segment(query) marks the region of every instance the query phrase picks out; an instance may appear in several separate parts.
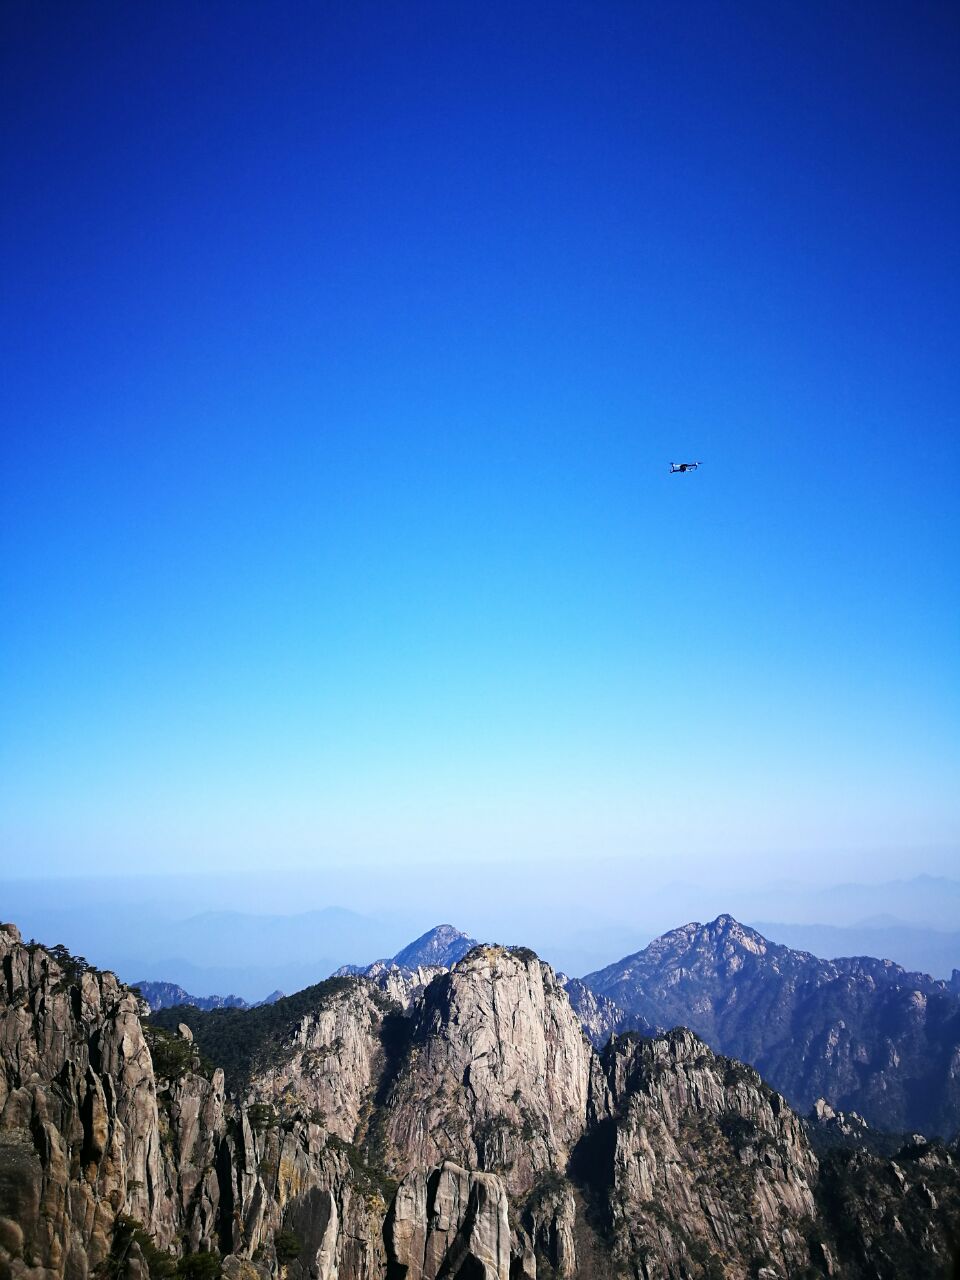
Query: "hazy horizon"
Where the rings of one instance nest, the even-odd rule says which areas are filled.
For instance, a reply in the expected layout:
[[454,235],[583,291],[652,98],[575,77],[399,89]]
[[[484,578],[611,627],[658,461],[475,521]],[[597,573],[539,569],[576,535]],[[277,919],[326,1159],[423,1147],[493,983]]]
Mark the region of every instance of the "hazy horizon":
[[872,954],[946,979],[960,963],[960,879],[920,876],[873,884],[785,881],[691,883],[645,880],[614,859],[593,866],[543,867],[540,877],[529,876],[529,867],[483,866],[482,878],[454,883],[434,866],[398,864],[371,880],[368,868],[321,875],[76,877],[52,883],[48,878],[0,879],[0,918],[12,919],[26,934],[48,944],[60,942],[127,980],[175,981],[195,995],[236,994],[259,1000],[278,987],[288,992],[319,981],[343,963],[365,964],[390,955],[433,926],[446,922],[481,940],[530,946],[557,968],[578,977],[641,949],[654,937],[680,925],[731,914],[746,924],[765,925],[768,938],[823,955]]

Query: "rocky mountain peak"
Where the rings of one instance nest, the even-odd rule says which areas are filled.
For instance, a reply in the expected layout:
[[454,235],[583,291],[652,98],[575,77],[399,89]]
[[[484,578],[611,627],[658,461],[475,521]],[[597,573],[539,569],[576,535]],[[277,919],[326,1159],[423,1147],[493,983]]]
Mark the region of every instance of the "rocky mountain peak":
[[689,923],[651,942],[647,948],[583,979],[594,992],[614,1002],[623,1012],[620,1028],[636,1025],[689,1026],[715,1049],[753,1065],[804,1113],[822,1096],[839,1110],[861,1113],[873,1127],[901,1132],[953,1133],[960,1118],[960,1093],[955,1058],[960,1017],[960,1002],[946,984],[869,956],[827,961],[773,942],[726,914],[707,924]]
[[693,962],[701,964],[722,963],[733,955],[742,953],[762,958],[778,948],[760,934],[728,914],[722,914],[706,924],[694,922],[668,933],[647,948],[647,953],[652,948],[662,957],[673,957],[678,962]]
[[[245,1009],[251,1007],[247,1000],[233,994],[225,996],[215,995],[200,997],[191,994],[178,984],[162,981],[140,980],[133,983],[133,987],[140,995],[152,1012],[184,1005],[192,1005],[203,1010],[218,1008],[232,1008]],[[281,997],[282,993],[276,992],[264,1002],[270,1002]]]
[[448,967],[454,964],[476,945],[476,940],[449,924],[441,924],[429,930],[396,954],[392,959],[398,966],[413,969],[419,967]]
[[[816,1213],[814,1189],[819,1169],[801,1121],[752,1069],[714,1054],[702,1040],[682,1027],[658,1037],[615,1036],[603,1054],[603,1068],[608,1084],[609,1117],[598,1116],[594,1136],[613,1126],[604,1150],[596,1137],[597,1157],[609,1161],[611,1215],[619,1261],[648,1257],[655,1251],[667,1260],[665,1271],[639,1271],[639,1275],[768,1276],[772,1279],[800,1274],[808,1257],[804,1226]],[[769,1270],[756,1271],[760,1258]]]
[[528,1189],[539,1171],[563,1168],[572,1147],[584,1130],[593,1053],[565,991],[551,968],[528,949],[481,944],[429,984],[413,1014],[410,1047],[402,1071],[387,1106],[390,1147],[413,1165],[428,1166],[448,1159],[471,1169],[502,1172],[510,1189]]
[[640,1013],[650,1022],[670,1022],[645,1008],[637,1008],[634,996],[638,989],[658,992],[665,988],[682,988],[693,980],[715,981],[719,979],[729,980],[745,968],[752,970],[759,965],[776,964],[783,956],[800,955],[770,942],[729,915],[725,914],[708,923],[692,922],[672,930],[651,942],[645,949],[586,977],[583,981],[597,993],[608,997],[627,1011]]
[[742,924],[729,914],[722,914],[713,921],[703,927],[703,932],[743,948],[755,954],[766,954],[769,945],[766,939],[751,928]]
[[415,940],[391,958],[378,959],[365,966],[350,964],[344,965],[335,971],[333,977],[360,976],[374,983],[388,998],[404,1007],[409,1007],[436,975],[448,969],[478,944],[472,938],[448,924],[435,927]]

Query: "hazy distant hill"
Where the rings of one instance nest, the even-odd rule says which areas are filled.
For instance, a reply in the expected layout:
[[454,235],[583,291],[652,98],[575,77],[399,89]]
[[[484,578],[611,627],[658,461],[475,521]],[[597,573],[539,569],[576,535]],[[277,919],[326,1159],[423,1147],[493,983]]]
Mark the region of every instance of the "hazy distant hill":
[[243,912],[206,912],[167,924],[157,957],[139,971],[149,980],[173,981],[189,990],[238,991],[251,1003],[273,989],[298,990],[314,983],[348,958],[378,953],[384,940],[385,928],[380,922],[343,908],[333,907],[292,915],[259,915]]
[[[865,917],[893,916],[907,928],[960,932],[960,881],[931,875],[877,884],[810,885],[793,882],[753,882],[736,888],[676,882],[582,900],[570,887],[567,868],[550,877],[550,904],[516,901],[506,894],[501,904],[475,903],[453,888],[440,889],[433,879],[414,909],[406,898],[390,908],[368,898],[352,883],[349,897],[333,897],[345,888],[307,873],[275,878],[236,875],[216,877],[80,877],[67,881],[0,879],[0,903],[6,916],[18,920],[26,937],[53,939],[125,979],[173,982],[189,992],[233,993],[251,1002],[274,990],[297,991],[347,962],[358,964],[395,954],[432,921],[468,913],[473,935],[525,942],[566,974],[601,970],[618,957],[634,953],[680,920],[713,919],[722,908],[741,920],[858,927]],[[823,954],[884,953],[911,968],[923,957],[877,940],[871,946],[824,946]],[[618,862],[605,868],[604,882],[617,883],[623,867]],[[950,968],[931,963],[920,966],[946,977]],[[341,901],[363,905],[357,910],[326,904]]]
[[433,928],[399,951],[392,959],[397,965],[408,968],[441,966],[446,967],[452,966],[477,944],[476,940],[447,923]]
[[756,922],[751,926],[769,939],[788,946],[808,951],[822,958],[862,955],[881,956],[892,960],[909,970],[927,973],[939,978],[949,979],[954,969],[960,967],[960,932],[941,932],[885,915],[861,921],[849,926]]
[[236,995],[199,997],[192,995],[177,984],[166,982],[141,981],[133,984],[153,1012],[182,1005],[189,1005],[205,1011],[224,1008],[247,1009],[275,1003],[284,997],[284,993],[278,990],[274,991],[263,1000],[252,1004]]

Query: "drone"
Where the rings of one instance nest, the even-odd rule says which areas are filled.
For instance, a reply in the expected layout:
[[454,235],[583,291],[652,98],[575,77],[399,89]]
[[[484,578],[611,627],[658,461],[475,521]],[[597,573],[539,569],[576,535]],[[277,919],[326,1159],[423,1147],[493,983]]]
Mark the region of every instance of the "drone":
[[702,464],[698,461],[689,462],[670,463],[670,474],[679,474],[694,471]]

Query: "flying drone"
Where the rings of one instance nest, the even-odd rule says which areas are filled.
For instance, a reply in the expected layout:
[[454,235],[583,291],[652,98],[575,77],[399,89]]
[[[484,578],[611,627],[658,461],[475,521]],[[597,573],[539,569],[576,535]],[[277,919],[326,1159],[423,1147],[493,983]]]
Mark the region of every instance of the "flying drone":
[[689,462],[670,463],[670,474],[679,474],[694,471],[702,464],[698,461]]

